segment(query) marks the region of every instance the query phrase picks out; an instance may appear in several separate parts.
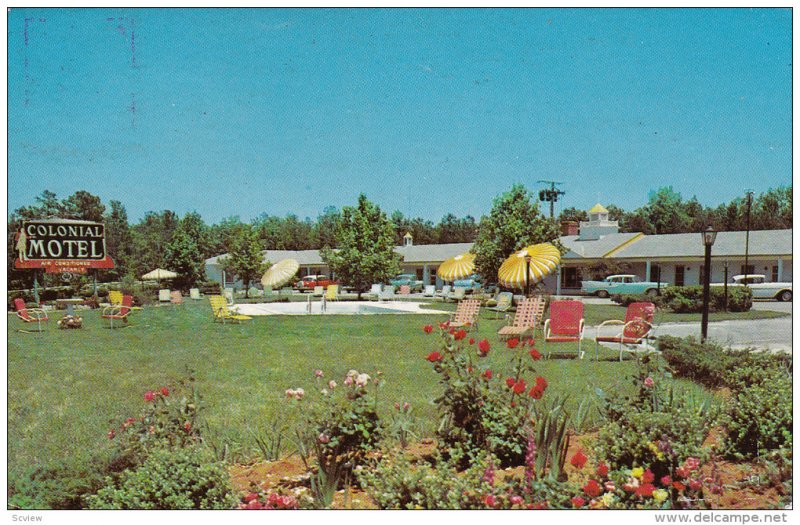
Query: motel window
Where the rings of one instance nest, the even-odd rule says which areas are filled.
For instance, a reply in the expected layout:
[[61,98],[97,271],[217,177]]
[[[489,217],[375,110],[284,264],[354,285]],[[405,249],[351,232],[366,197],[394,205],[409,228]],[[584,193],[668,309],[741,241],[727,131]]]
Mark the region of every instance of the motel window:
[[684,286],[685,280],[685,266],[679,265],[675,267],[675,286]]
[[741,265],[740,268],[740,273],[743,275],[748,274],[746,275],[754,274],[755,272],[755,266],[753,265],[749,265],[749,263],[745,269],[745,265]]
[[575,267],[562,267],[562,288],[580,288],[580,283],[581,275],[579,269]]
[[661,269],[659,265],[651,265],[650,270],[649,280],[652,282],[659,282],[661,279]]
[[423,280],[423,269],[421,268],[417,268],[416,271],[417,280]]
[[772,282],[778,282],[779,280],[778,271],[778,267],[779,266],[776,265],[772,266],[771,277]]

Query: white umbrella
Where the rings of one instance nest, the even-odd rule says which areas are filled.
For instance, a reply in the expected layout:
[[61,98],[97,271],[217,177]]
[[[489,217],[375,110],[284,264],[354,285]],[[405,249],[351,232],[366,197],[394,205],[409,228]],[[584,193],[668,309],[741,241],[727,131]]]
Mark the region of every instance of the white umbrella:
[[263,286],[270,286],[274,288],[279,288],[288,282],[297,272],[299,268],[299,263],[293,259],[283,259],[270,267],[262,277],[261,282]]
[[142,276],[142,280],[151,280],[172,279],[177,277],[177,273],[167,270],[158,268]]

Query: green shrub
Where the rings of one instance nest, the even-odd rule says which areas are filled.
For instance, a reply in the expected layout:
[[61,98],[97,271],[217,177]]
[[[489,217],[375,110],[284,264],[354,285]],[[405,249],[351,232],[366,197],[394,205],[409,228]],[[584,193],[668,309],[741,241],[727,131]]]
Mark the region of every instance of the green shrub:
[[135,469],[124,471],[117,479],[106,477],[105,486],[94,495],[86,497],[87,506],[92,509],[232,509],[239,503],[231,487],[229,474],[222,463],[214,463],[206,453],[197,448],[162,449],[152,452],[141,466]]
[[7,505],[9,509],[81,509],[83,497],[96,491],[102,486],[103,478],[100,468],[92,468],[86,464],[81,464],[77,460],[68,462],[55,462],[44,466],[34,467],[20,474],[9,472],[8,487],[8,501]]
[[728,409],[725,424],[727,435],[725,450],[728,455],[740,458],[750,458],[768,453],[777,449],[792,448],[792,389],[791,378],[778,373],[772,375],[770,379],[744,387],[736,395]]
[[[672,286],[663,289],[660,301],[661,306],[677,313],[698,313],[703,311],[703,286]],[[740,312],[749,311],[752,306],[752,293],[749,288],[741,287],[728,287],[728,310],[732,312]],[[724,287],[714,286],[709,289],[709,310],[713,312],[718,311],[723,311],[725,307]]]
[[637,302],[651,302],[655,304],[659,307],[662,305],[662,300],[660,296],[656,296],[652,297],[646,294],[613,294],[611,297],[611,301],[626,307],[631,304]]
[[677,375],[694,380],[712,388],[716,388],[724,385],[726,374],[735,361],[730,353],[724,351],[721,346],[711,343],[701,343],[693,337],[681,338],[670,336],[660,336],[658,340],[658,349],[671,368]]

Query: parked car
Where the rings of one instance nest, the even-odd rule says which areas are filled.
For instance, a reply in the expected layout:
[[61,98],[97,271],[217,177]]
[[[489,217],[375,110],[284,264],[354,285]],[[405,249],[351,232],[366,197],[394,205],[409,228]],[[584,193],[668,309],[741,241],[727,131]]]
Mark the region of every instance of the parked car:
[[608,297],[613,294],[645,294],[653,296],[657,295],[659,289],[668,286],[668,283],[662,281],[660,284],[656,282],[641,281],[637,275],[624,274],[607,276],[603,281],[581,281],[581,291],[586,294],[591,295],[595,295],[602,298]]
[[321,286],[325,288],[332,284],[339,284],[339,282],[331,279],[324,275],[307,275],[295,284],[295,288],[300,292],[311,291],[317,286]]
[[[739,287],[747,285],[751,290],[754,299],[775,299],[779,301],[792,301],[792,282],[766,282],[766,275],[754,274],[747,275],[737,275],[733,276],[728,286],[735,287]],[[711,283],[710,286],[724,286],[724,283]]]
[[455,281],[454,280],[453,287],[456,288],[466,288],[470,291],[474,291],[480,289],[482,286],[481,277],[477,274],[473,274],[469,276]]
[[415,274],[401,274],[389,281],[391,285],[397,288],[407,285],[409,286],[412,292],[422,292],[424,288],[424,282],[417,279]]

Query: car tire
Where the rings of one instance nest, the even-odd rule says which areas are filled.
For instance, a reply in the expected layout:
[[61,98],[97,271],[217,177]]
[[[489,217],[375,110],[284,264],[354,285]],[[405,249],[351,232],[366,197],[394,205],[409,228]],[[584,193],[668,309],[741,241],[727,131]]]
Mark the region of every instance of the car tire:
[[786,302],[791,302],[792,300],[792,291],[786,290],[783,291],[779,293],[777,298],[779,301]]
[[605,290],[601,290],[596,293],[597,297],[602,298],[608,298],[609,296],[609,292]]

